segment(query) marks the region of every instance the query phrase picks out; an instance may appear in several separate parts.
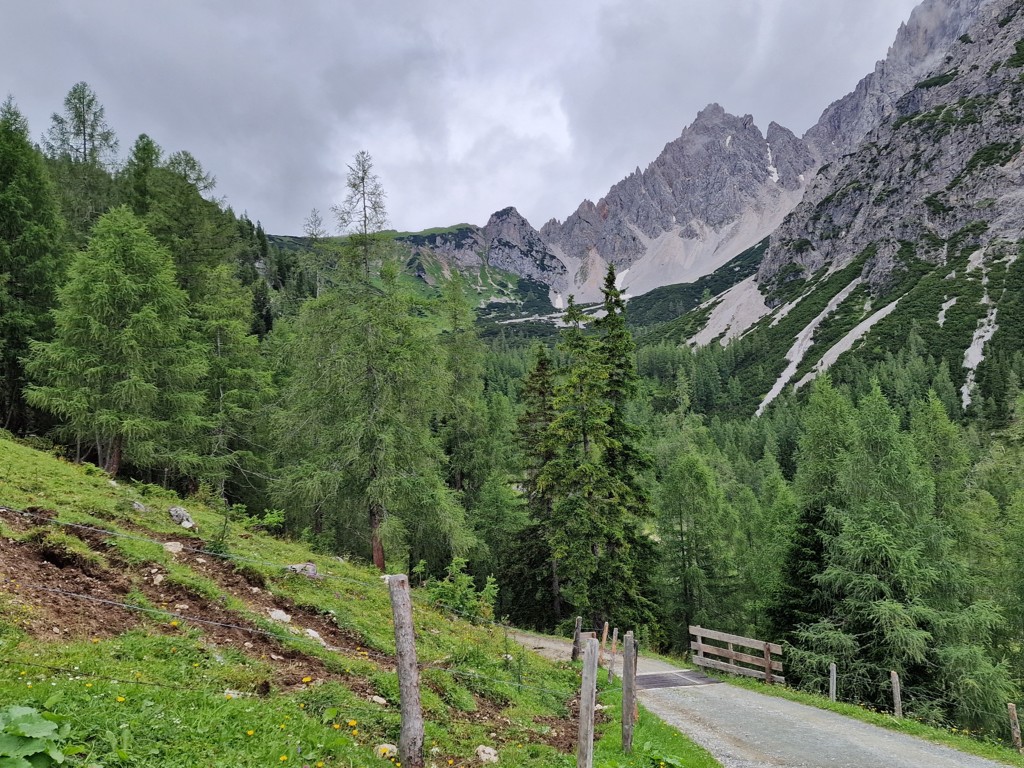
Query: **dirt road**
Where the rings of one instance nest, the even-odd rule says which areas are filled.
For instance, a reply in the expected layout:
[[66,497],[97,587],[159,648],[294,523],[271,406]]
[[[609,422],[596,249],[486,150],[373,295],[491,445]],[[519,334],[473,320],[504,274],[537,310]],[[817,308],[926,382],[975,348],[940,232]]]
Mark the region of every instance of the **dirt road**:
[[[641,657],[638,664],[638,681],[643,685],[645,675],[659,675],[646,681],[656,684],[686,682],[680,686],[640,689],[640,703],[712,753],[725,768],[996,768],[1002,764],[965,754],[955,750],[857,721],[837,714],[725,684],[710,682],[697,673],[688,673],[665,662]],[[561,660],[568,659],[572,645],[567,641],[527,634],[517,634],[516,640],[546,657]],[[620,656],[616,672],[622,670]]]

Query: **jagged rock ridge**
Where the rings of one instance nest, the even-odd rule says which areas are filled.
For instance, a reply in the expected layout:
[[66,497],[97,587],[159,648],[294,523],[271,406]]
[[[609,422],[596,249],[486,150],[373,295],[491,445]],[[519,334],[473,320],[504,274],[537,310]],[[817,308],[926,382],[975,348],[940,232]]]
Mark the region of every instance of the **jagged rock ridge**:
[[973,241],[1018,240],[1024,228],[1024,193],[1021,188],[1024,154],[1020,153],[1024,113],[1021,106],[1024,86],[1024,4],[1019,0],[999,0],[986,4],[987,10],[943,56],[941,66],[893,102],[893,112],[854,152],[821,169],[800,205],[775,233],[757,278],[764,288],[786,279],[810,276],[823,267],[834,269],[849,263],[869,245],[876,251],[863,270],[875,292],[882,291],[907,264],[910,257],[938,264],[949,258],[948,241],[963,229],[976,230]]

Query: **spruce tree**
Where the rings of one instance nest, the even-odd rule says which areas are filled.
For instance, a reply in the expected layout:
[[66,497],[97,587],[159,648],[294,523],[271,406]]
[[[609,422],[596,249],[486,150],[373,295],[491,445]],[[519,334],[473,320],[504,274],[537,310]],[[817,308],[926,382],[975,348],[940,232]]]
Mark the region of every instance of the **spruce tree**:
[[55,330],[52,342],[34,342],[27,369],[34,383],[25,392],[30,404],[54,414],[61,422],[60,434],[93,447],[96,461],[113,476],[119,473],[123,460],[140,467],[158,466],[169,460],[166,444],[196,434],[202,426],[201,409],[203,398],[197,384],[208,368],[200,347],[195,343],[193,322],[188,313],[185,293],[176,287],[172,259],[127,207],[118,208],[99,218],[86,249],[74,258],[54,314]]
[[28,428],[31,418],[22,395],[26,380],[22,360],[28,353],[31,340],[45,341],[53,328],[49,312],[56,299],[56,291],[66,266],[62,238],[63,227],[57,197],[42,158],[29,139],[28,124],[9,97],[0,108],[0,426],[16,431]]

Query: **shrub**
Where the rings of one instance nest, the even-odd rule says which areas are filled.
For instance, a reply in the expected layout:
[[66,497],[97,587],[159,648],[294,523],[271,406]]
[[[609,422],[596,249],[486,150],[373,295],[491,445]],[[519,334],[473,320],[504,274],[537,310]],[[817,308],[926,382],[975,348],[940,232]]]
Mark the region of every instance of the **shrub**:
[[[476,590],[472,576],[465,572],[467,561],[463,558],[455,557],[447,569],[447,576],[442,580],[428,579],[424,585],[430,600],[433,604],[473,621],[481,620],[490,620],[494,614],[494,605],[497,595],[497,584],[492,576],[488,576],[484,587],[481,591]],[[421,578],[425,575],[426,562],[422,560],[412,572]]]

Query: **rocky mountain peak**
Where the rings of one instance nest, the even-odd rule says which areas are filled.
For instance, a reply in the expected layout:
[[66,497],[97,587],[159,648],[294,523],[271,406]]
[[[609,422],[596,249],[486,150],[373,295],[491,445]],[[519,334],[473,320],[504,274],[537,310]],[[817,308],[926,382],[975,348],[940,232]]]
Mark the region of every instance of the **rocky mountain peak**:
[[[921,8],[991,8],[992,14],[982,10],[939,58],[933,70],[922,73],[901,98],[891,97],[892,113],[854,150],[822,169],[799,206],[772,237],[772,244],[760,268],[758,281],[770,290],[778,289],[784,281],[812,275],[823,267],[840,268],[866,252],[874,255],[865,263],[863,276],[875,294],[884,292],[911,268],[923,269],[923,263],[947,263],[967,249],[981,249],[986,242],[1017,241],[1024,230],[1024,199],[1019,191],[1024,158],[1020,145],[1024,118],[1020,107],[1024,72],[1024,3],[1019,0],[991,0],[981,3],[964,0],[928,0]],[[920,46],[925,38],[908,25],[901,38]],[[949,19],[943,29],[960,30],[964,20]]]
[[851,92],[825,109],[818,122],[802,137],[823,162],[851,152],[869,132],[894,112],[896,101],[940,64],[949,49],[981,15],[984,8],[995,0],[925,0],[912,11],[908,21],[901,25],[885,59],[877,63],[873,72],[864,77]]

